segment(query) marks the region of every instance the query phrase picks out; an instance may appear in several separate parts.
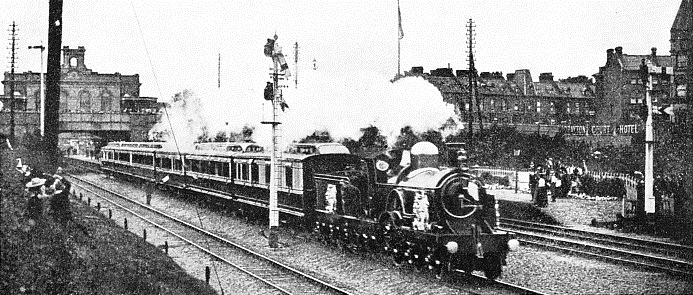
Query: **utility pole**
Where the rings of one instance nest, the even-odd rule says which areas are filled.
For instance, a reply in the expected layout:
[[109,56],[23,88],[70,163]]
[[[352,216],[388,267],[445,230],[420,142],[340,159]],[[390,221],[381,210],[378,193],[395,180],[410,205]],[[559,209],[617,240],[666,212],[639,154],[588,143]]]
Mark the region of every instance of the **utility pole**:
[[45,134],[44,141],[46,142],[49,156],[48,164],[51,169],[56,169],[58,165],[59,154],[58,145],[59,124],[60,94],[60,86],[61,70],[60,66],[61,54],[62,32],[62,22],[63,0],[49,0],[49,7],[48,32],[48,45],[47,62],[46,85],[45,116]]
[[398,8],[398,57],[397,72],[396,77],[399,77],[401,73],[401,68],[400,70],[401,64],[400,60],[401,56],[401,41],[403,38],[403,33],[401,15],[400,5],[399,0],[398,0],[397,5],[398,5],[397,10]]
[[645,213],[655,213],[655,200],[653,192],[653,159],[654,139],[652,122],[653,124],[652,100],[651,95],[653,78],[650,72],[650,68],[648,67],[646,91],[647,118],[645,124],[645,167],[644,171],[645,191]]
[[46,48],[42,44],[38,46],[29,46],[28,49],[40,49],[41,61],[40,72],[39,70],[40,78],[40,91],[39,89],[40,95],[40,128],[41,136],[45,136],[45,99],[44,86],[43,63],[43,52]]
[[473,109],[474,103],[476,103],[478,120],[479,118],[480,131],[483,131],[483,124],[481,114],[481,110],[478,96],[477,91],[477,75],[474,63],[474,57],[473,52],[475,44],[475,39],[474,41],[475,34],[474,30],[476,26],[475,25],[472,19],[469,19],[467,26],[467,30],[466,34],[468,38],[468,63],[469,73],[468,77],[470,94],[469,99],[469,135],[471,140],[473,132]]
[[13,144],[15,143],[15,108],[16,104],[15,99],[15,75],[16,53],[16,42],[18,39],[16,38],[17,34],[16,25],[13,20],[10,31],[11,49],[11,54],[10,63],[11,67],[10,78],[10,139]]
[[219,52],[218,59],[218,88],[220,88],[220,68],[221,56]]
[[297,76],[298,71],[299,49],[298,42],[295,42],[294,46],[295,54],[295,71],[294,76],[295,88],[297,88]]

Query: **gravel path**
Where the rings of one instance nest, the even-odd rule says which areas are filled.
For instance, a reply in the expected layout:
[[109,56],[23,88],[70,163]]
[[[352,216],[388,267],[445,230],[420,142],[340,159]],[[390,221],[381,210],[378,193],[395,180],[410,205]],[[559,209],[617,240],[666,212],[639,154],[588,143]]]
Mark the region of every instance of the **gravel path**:
[[[221,235],[240,242],[271,257],[277,258],[297,268],[310,271],[316,276],[337,284],[355,294],[459,294],[464,291],[437,281],[423,274],[406,269],[395,268],[388,263],[388,259],[366,254],[362,255],[345,253],[307,238],[308,233],[297,233],[290,229],[282,228],[279,233],[280,241],[287,246],[277,249],[267,248],[267,241],[258,233],[267,226],[251,224],[229,216],[231,214],[194,206],[188,202],[167,196],[167,192],[155,191],[152,198],[152,205],[156,208],[171,212],[199,225],[201,220],[203,226]],[[640,270],[627,266],[621,266],[529,247],[521,247],[521,251],[509,253],[508,265],[504,267],[503,281],[554,294],[693,294],[693,284],[685,278],[677,278],[669,275]],[[209,264],[207,260],[183,250],[185,246],[173,246],[169,252],[173,259],[194,276],[204,280],[204,266]],[[144,202],[144,195],[138,186],[124,185],[99,175],[88,175],[89,179],[110,188],[118,187],[118,190]],[[241,292],[256,283],[225,277],[223,273],[219,273],[226,294],[257,294],[251,290]],[[148,240],[160,246],[167,237],[151,234]],[[142,230],[131,230],[141,235]]]

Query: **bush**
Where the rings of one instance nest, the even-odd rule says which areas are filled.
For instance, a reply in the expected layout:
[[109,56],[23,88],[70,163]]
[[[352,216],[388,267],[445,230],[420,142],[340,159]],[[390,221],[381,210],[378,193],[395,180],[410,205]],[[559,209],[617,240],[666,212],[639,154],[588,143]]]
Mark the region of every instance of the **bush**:
[[623,180],[616,178],[609,178],[598,180],[589,175],[585,175],[580,178],[581,185],[580,190],[589,196],[594,197],[598,196],[601,197],[613,197],[617,198],[625,196],[626,194],[625,182]]

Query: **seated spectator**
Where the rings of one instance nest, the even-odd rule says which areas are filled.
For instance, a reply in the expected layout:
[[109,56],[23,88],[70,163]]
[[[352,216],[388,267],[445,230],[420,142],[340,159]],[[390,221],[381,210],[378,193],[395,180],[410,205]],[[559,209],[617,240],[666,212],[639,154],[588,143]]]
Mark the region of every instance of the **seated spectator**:
[[40,218],[43,212],[43,199],[48,197],[45,193],[45,187],[44,185],[46,180],[41,178],[36,177],[31,179],[32,180],[25,185],[28,193],[27,208],[28,216],[30,219],[37,220]]

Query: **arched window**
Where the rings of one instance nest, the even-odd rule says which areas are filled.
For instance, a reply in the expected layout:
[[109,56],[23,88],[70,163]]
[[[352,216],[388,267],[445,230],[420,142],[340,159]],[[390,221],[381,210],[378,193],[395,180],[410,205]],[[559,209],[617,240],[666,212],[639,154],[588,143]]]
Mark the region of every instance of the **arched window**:
[[91,95],[88,91],[84,90],[80,92],[79,97],[79,108],[84,111],[90,111],[91,109]]
[[35,110],[38,112],[42,111],[41,110],[41,105],[40,90],[36,90],[38,91],[34,92]]
[[107,90],[101,93],[101,111],[108,112],[112,110],[113,99],[113,95],[108,91]]
[[71,57],[69,60],[70,67],[76,67],[77,65],[77,58],[75,57]]
[[59,111],[62,112],[67,112],[68,110],[68,101],[69,93],[65,91],[61,91],[60,94]]

